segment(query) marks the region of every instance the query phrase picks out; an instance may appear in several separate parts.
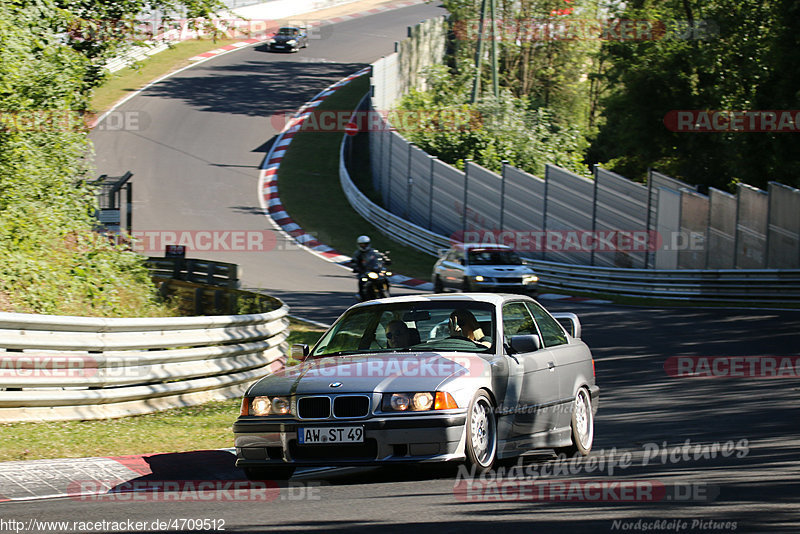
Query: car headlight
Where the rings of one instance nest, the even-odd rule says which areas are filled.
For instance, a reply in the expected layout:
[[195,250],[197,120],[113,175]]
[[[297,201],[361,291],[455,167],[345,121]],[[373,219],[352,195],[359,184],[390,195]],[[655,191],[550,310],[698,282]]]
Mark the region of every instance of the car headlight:
[[539,279],[539,277],[535,275],[524,275],[522,278],[523,283],[525,284],[537,282]]
[[271,38],[267,40],[267,44],[275,44],[275,39]]
[[288,398],[284,397],[278,397],[256,396],[250,402],[249,414],[258,416],[277,415],[285,415],[290,413],[290,403]]
[[449,393],[443,392],[414,392],[410,393],[384,393],[382,403],[382,410],[388,412],[416,412],[433,410],[450,409],[458,408],[457,404]]
[[294,39],[290,39],[292,40],[287,41],[287,44],[293,45],[297,43],[298,42]]
[[482,282],[486,279],[481,275],[477,275],[473,277],[474,280],[478,282]]

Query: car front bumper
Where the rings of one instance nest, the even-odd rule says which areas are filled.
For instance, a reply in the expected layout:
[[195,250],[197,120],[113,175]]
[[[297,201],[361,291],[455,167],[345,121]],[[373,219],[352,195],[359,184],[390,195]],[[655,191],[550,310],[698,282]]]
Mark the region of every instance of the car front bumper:
[[[464,446],[466,413],[453,413],[428,416],[407,416],[373,417],[361,420],[308,421],[269,419],[247,416],[240,417],[233,426],[238,467],[280,465],[308,466],[361,465],[392,463],[459,460],[464,459]],[[355,444],[300,445],[298,441],[298,428],[332,427],[345,427],[362,426],[364,430],[364,442]]]
[[485,292],[511,293],[522,292],[530,294],[536,294],[538,291],[538,282],[532,282],[527,284],[521,283],[506,283],[495,281],[485,281],[479,282],[474,280],[470,280],[470,286],[474,291]]

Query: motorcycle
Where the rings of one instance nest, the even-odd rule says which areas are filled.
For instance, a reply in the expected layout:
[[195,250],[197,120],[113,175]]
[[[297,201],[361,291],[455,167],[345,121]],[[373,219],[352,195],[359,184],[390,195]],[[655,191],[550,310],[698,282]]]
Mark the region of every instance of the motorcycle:
[[365,263],[365,269],[362,273],[360,279],[360,291],[359,298],[362,302],[374,299],[387,297],[390,296],[390,283],[389,278],[393,273],[385,268],[391,264],[391,260],[388,255],[388,251],[384,253],[378,251],[374,251],[367,259]]

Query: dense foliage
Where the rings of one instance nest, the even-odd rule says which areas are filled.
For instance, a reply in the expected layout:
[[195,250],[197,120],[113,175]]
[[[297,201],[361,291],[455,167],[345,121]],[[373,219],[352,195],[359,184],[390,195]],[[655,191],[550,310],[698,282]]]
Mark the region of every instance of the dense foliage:
[[[490,32],[485,29],[479,103],[469,104],[473,82],[481,0],[447,0],[443,3],[451,13],[452,33],[449,73],[454,79],[442,83],[442,72],[434,72],[430,91],[408,95],[400,106],[407,111],[423,105],[435,113],[445,110],[473,116],[471,127],[434,132],[435,120],[421,128],[399,128],[416,143],[453,164],[467,157],[496,170],[503,159],[537,174],[545,163],[555,163],[579,172],[596,163],[636,180],[643,180],[649,167],[694,184],[725,189],[740,181],[764,188],[769,180],[800,186],[800,50],[800,37],[795,29],[800,10],[797,0],[635,0],[631,2],[591,0],[496,0],[497,56],[500,97],[496,99],[491,94]],[[722,111],[721,117],[734,117],[730,112],[790,110],[794,122],[783,132],[746,132],[736,126],[710,131],[675,131],[674,114],[691,110],[708,112]]]
[[430,68],[427,75],[429,88],[425,91],[412,91],[403,98],[396,113],[388,118],[407,138],[425,151],[435,155],[446,162],[462,168],[467,159],[496,172],[501,170],[503,161],[536,175],[543,176],[545,163],[555,164],[579,173],[588,173],[582,161],[586,143],[579,129],[559,120],[549,109],[532,105],[528,99],[515,97],[505,88],[497,98],[486,97],[470,105],[466,84],[453,84],[445,67]]
[[613,168],[630,177],[641,177],[649,166],[690,182],[723,188],[729,183],[739,181],[763,188],[769,179],[800,186],[800,123],[795,132],[674,132],[665,127],[664,119],[672,110],[710,110],[739,111],[800,109],[800,36],[797,31],[800,3],[793,0],[694,0],[639,0],[627,3],[619,18],[686,21],[690,30],[681,38],[626,42],[608,42],[603,47],[610,66],[605,72],[610,91],[605,101],[605,123],[592,147],[591,158],[598,161],[610,161]]
[[[0,310],[61,314],[122,316],[171,313],[156,301],[156,294],[140,257],[119,248],[93,232],[95,202],[94,191],[86,184],[94,176],[90,165],[91,149],[83,118],[92,87],[100,81],[95,68],[104,56],[101,52],[86,53],[83,44],[70,41],[63,32],[77,15],[84,16],[87,10],[120,8],[115,16],[133,16],[144,7],[143,2],[105,2],[36,0],[24,1],[0,0]],[[104,46],[107,52],[112,53],[113,46]]]

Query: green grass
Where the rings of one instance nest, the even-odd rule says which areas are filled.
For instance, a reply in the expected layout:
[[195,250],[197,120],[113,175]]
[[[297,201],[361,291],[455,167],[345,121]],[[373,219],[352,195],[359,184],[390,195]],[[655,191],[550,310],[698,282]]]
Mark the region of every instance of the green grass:
[[[70,458],[176,452],[233,447],[232,425],[239,413],[240,398],[210,402],[196,406],[169,410],[152,414],[104,420],[24,423],[0,423],[0,461],[7,461],[52,458]],[[313,344],[322,333],[322,328],[292,320],[291,333],[288,342]]]
[[205,39],[178,42],[171,48],[151,56],[133,67],[123,69],[110,75],[103,85],[95,90],[92,99],[92,109],[101,112],[109,110],[114,104],[132,92],[140,89],[152,81],[192,63],[188,59],[199,54],[237,42],[236,40],[222,40],[214,41]]
[[[294,137],[281,164],[278,180],[278,190],[283,205],[291,218],[306,231],[316,236],[319,241],[333,247],[342,253],[349,255],[356,249],[356,238],[365,233],[372,238],[373,246],[381,251],[390,250],[393,262],[391,269],[399,274],[429,280],[435,258],[387,238],[351,208],[340,186],[338,173],[339,157],[339,148],[342,138],[342,132],[314,132],[302,131]],[[353,110],[369,88],[369,77],[362,76],[339,90],[321,104],[317,110]]]

